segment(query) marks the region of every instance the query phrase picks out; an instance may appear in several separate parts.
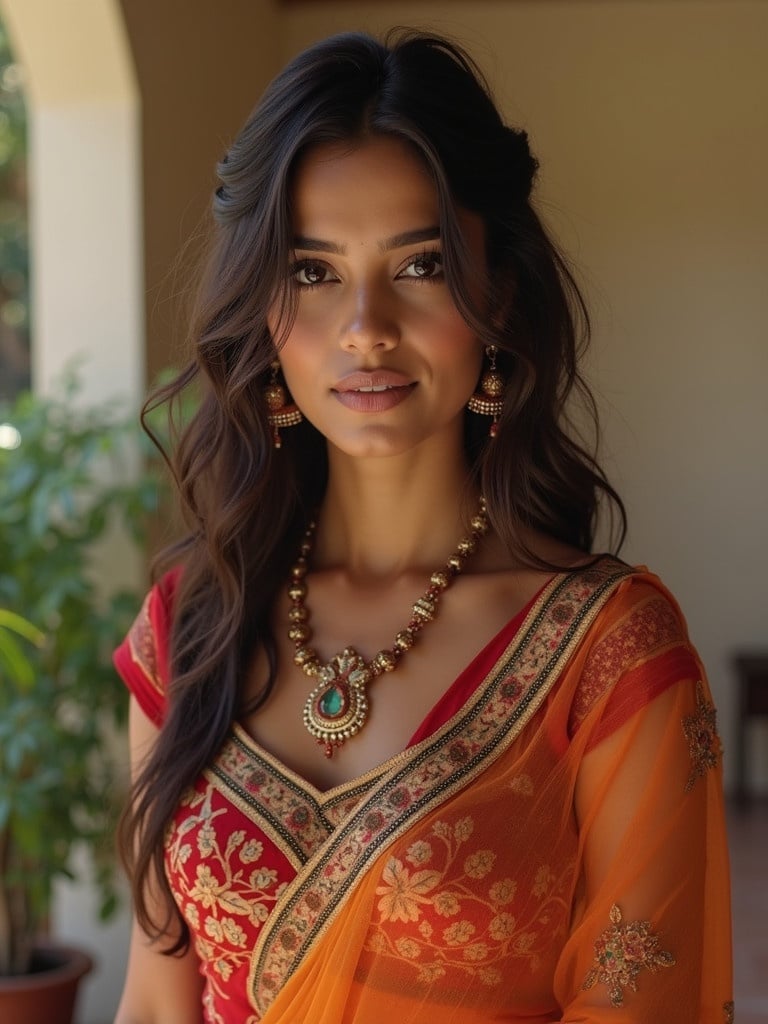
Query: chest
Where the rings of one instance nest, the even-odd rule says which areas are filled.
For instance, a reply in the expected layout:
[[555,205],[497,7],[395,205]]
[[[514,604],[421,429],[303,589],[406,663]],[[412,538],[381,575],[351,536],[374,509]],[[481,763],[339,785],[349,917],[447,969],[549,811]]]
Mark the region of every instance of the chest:
[[[406,748],[420,725],[457,680],[524,604],[527,594],[500,577],[490,581],[460,580],[442,600],[439,612],[419,633],[413,647],[402,656],[394,671],[381,674],[366,686],[367,714],[362,729],[327,758],[324,745],[308,732],[304,722],[304,708],[317,682],[294,664],[295,645],[288,637],[289,600],[282,594],[273,611],[272,625],[277,647],[277,669],[271,693],[265,704],[240,722],[250,736],[303,778],[324,790],[365,774]],[[351,644],[367,662],[380,650],[392,647],[395,636],[407,623],[413,602],[419,595],[419,588],[404,584],[385,597],[375,591],[335,585],[333,580],[320,580],[313,587],[310,641],[325,664]],[[268,673],[265,654],[258,654],[249,668],[245,698],[257,695]]]
[[[236,1010],[246,1020],[249,1001],[265,997],[275,977],[284,978],[323,932],[322,921],[337,914],[356,887],[370,892],[370,919],[357,921],[360,964],[405,944],[423,959],[437,950],[452,986],[468,981],[483,994],[491,980],[495,989],[516,964],[526,995],[545,998],[566,925],[574,878],[576,832],[556,809],[565,798],[562,772],[554,773],[539,729],[524,730],[497,760],[489,749],[480,774],[482,785],[446,789],[445,782],[466,772],[437,746],[428,763],[406,763],[323,794],[304,784],[250,742],[247,734],[237,727],[210,769],[198,781],[178,810],[166,847],[166,867],[174,895],[190,927],[212,1001],[220,1009]],[[410,954],[383,964],[396,988],[414,984],[414,962]],[[469,723],[459,742],[484,744],[476,727]],[[523,988],[518,984],[515,999],[523,998]]]

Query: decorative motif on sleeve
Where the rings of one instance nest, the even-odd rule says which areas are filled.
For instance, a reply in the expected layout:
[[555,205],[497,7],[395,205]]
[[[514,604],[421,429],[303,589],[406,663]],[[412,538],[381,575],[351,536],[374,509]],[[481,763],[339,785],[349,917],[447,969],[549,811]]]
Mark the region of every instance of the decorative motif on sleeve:
[[151,590],[143,602],[142,607],[128,635],[128,642],[132,660],[141,670],[147,680],[159,694],[164,694],[164,688],[161,678],[154,632],[150,615],[150,602],[152,598]]
[[669,650],[683,645],[685,641],[678,618],[667,600],[654,592],[652,596],[633,608],[617,622],[605,636],[597,642],[588,655],[575,697],[569,724],[570,733],[574,733],[601,697],[618,682],[622,675]]
[[690,792],[698,778],[717,765],[722,749],[721,742],[716,729],[716,711],[714,705],[707,700],[703,684],[699,680],[696,690],[696,709],[695,713],[683,719],[683,730],[688,742],[692,765],[690,774],[684,791]]
[[597,984],[605,984],[608,988],[611,1005],[616,1008],[624,1006],[624,988],[637,991],[636,978],[644,968],[654,973],[661,967],[673,966],[676,962],[670,953],[659,949],[660,938],[651,931],[651,922],[638,920],[623,924],[620,908],[614,903],[610,912],[611,927],[605,930],[596,940],[594,965],[585,978],[582,988],[586,990]]
[[733,1001],[728,1001],[723,1005],[724,1015],[724,1024],[734,1024],[734,1019],[735,1007]]

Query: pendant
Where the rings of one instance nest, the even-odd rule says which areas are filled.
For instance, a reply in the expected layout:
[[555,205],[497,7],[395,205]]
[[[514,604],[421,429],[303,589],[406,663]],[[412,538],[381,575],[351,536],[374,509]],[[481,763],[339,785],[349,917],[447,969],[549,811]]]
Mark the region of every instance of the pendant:
[[341,747],[345,741],[360,731],[368,718],[368,705],[366,687],[373,677],[371,670],[353,647],[347,647],[319,671],[319,683],[306,699],[303,715],[305,727],[320,745],[324,745],[326,757],[331,758],[335,748]]

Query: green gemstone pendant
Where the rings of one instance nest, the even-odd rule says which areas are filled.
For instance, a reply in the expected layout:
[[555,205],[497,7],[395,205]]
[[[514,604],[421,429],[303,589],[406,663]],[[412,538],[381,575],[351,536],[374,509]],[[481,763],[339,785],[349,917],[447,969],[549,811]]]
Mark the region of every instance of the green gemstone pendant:
[[366,687],[373,677],[370,669],[354,648],[346,648],[341,654],[335,656],[322,670],[319,683],[306,699],[303,716],[305,727],[325,749],[326,757],[332,757],[334,749],[339,747],[362,728],[368,717],[368,705]]
[[345,711],[348,704],[348,693],[344,692],[347,689],[335,684],[323,694],[319,699],[317,703],[318,712],[325,719],[335,719]]

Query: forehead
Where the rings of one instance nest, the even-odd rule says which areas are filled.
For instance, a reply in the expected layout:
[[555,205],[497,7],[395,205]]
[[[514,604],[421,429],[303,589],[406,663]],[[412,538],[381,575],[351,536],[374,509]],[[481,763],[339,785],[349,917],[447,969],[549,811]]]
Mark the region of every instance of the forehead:
[[366,224],[388,226],[388,234],[402,224],[413,227],[439,223],[439,204],[437,192],[427,167],[406,142],[392,137],[377,136],[358,142],[320,144],[309,149],[300,159],[293,174],[291,189],[291,208],[294,231],[305,234],[311,223],[313,233],[331,228],[353,232]]

